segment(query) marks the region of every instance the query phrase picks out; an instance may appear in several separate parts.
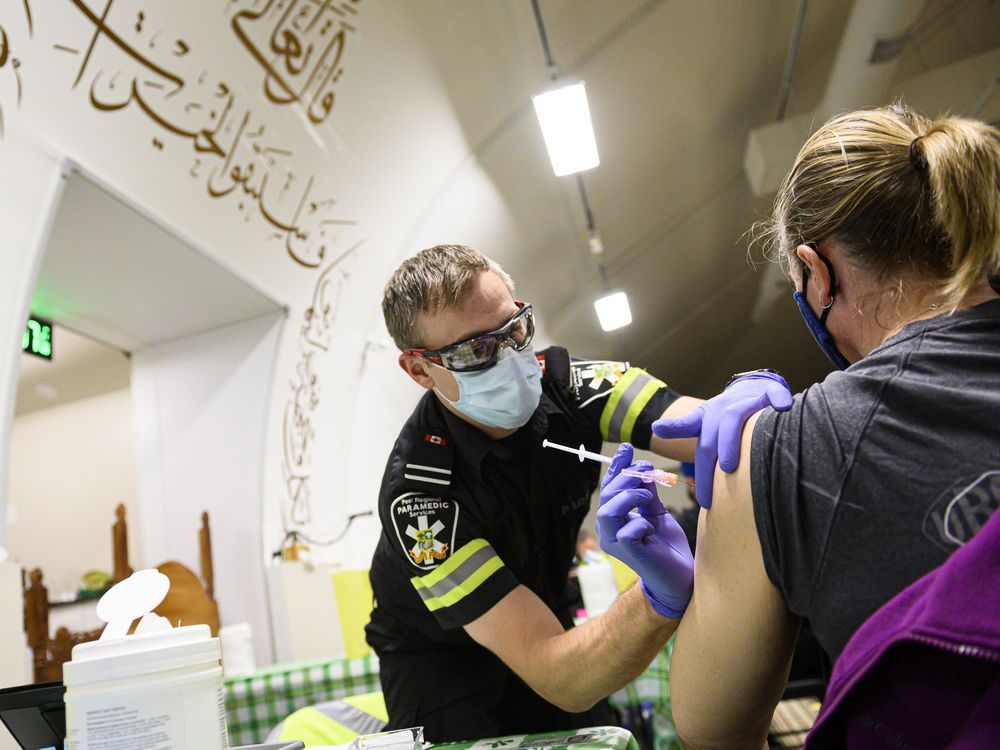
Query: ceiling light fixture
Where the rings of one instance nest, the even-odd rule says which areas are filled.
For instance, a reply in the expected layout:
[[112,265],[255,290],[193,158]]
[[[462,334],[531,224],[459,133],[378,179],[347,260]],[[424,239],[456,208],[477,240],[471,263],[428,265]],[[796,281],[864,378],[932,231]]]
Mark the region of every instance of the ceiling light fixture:
[[531,98],[540,124],[544,140],[555,175],[560,177],[594,168],[600,164],[584,82],[580,82],[557,87]]
[[[591,254],[596,258],[604,295],[593,303],[603,330],[610,331],[630,324],[632,319],[627,296],[624,291],[611,291],[603,261],[604,243],[596,225],[581,172],[595,167],[600,164],[586,93],[585,84],[581,81],[562,86],[554,85],[547,91],[533,97],[533,102],[553,169],[556,176],[574,175],[587,225],[587,236]],[[558,67],[551,53],[538,0],[531,1],[549,78],[555,83],[558,79]]]
[[594,305],[602,329],[607,332],[629,325],[633,321],[626,292],[618,291],[606,295],[595,300]]

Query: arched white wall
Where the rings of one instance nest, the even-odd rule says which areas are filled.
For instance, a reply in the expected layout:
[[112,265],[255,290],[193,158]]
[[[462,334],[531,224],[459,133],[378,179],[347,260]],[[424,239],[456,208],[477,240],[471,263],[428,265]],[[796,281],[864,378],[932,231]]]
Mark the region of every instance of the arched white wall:
[[[273,97],[281,59],[268,71],[253,54],[284,23],[270,3],[242,0],[210,6],[191,0],[156,7],[134,0],[116,0],[102,19],[105,4],[90,0],[33,5],[30,19],[21,0],[0,0],[0,22],[19,67],[0,66],[0,100],[6,129],[0,150],[5,189],[0,206],[4,239],[0,249],[0,331],[7,345],[0,357],[0,460],[5,460],[16,365],[10,363],[32,292],[41,227],[58,181],[58,164],[66,158],[160,225],[187,239],[212,259],[290,311],[276,340],[276,364],[268,400],[263,452],[241,447],[239,457],[259,479],[262,501],[260,562],[279,544],[294,502],[308,510],[307,528],[319,537],[335,530],[358,503],[373,503],[387,448],[417,395],[393,368],[389,351],[366,351],[366,341],[375,330],[382,285],[400,258],[424,245],[445,240],[478,241],[457,234],[501,214],[474,198],[461,203],[461,214],[439,214],[441,189],[455,173],[475,166],[435,64],[412,29],[417,4],[340,1],[329,19],[343,46],[319,96],[284,105]],[[181,461],[191,476],[158,478],[166,502],[173,486],[212,486],[205,468]],[[350,537],[359,549],[373,545],[378,527],[361,521]],[[163,530],[166,545],[189,543],[172,521]],[[218,588],[233,584],[223,577],[225,545],[216,545]],[[318,24],[304,41],[322,47]],[[145,505],[141,515],[153,518],[163,509]],[[165,473],[178,472],[168,459],[160,459]],[[368,452],[357,434],[373,435]],[[383,359],[390,366],[371,374]]]
[[132,394],[138,453],[136,457],[138,501],[142,543],[141,561],[132,567],[153,567],[168,560],[178,560],[197,572],[200,568],[198,537],[201,511],[208,511],[212,533],[215,592],[222,623],[249,622],[255,634],[254,644],[257,663],[271,663],[272,653],[263,569],[259,562],[262,502],[261,491],[267,409],[277,342],[284,318],[279,314],[265,316],[139,351],[132,358]]

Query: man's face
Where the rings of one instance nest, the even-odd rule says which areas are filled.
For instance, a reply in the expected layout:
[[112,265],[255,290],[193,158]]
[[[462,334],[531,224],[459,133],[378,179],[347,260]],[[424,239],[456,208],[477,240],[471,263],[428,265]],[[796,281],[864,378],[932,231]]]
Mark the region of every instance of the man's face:
[[[492,271],[482,271],[472,283],[458,305],[445,308],[432,315],[422,313],[416,323],[424,349],[438,349],[465,339],[500,328],[517,312],[518,308],[504,282]],[[401,354],[399,361],[402,368],[423,388],[434,388],[450,401],[456,401],[459,397],[459,386],[452,373],[413,355]]]

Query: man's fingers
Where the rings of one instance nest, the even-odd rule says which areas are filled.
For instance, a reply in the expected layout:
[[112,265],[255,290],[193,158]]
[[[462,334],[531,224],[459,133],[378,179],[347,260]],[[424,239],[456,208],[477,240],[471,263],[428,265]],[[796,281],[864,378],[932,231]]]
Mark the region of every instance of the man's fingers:
[[633,447],[627,442],[621,444],[617,450],[601,482],[601,489],[603,490],[607,484],[618,476],[620,471],[631,464],[633,460]]
[[637,487],[624,490],[615,495],[605,502],[598,510],[598,518],[605,518],[615,517],[622,518],[626,517],[631,510],[636,509],[642,515],[650,516],[664,514],[666,510],[654,491],[645,487]]
[[654,532],[654,526],[646,519],[641,516],[637,516],[632,518],[622,527],[617,531],[617,539],[620,544],[641,544],[644,539],[649,535]]
[[699,407],[686,415],[677,418],[656,420],[652,425],[652,433],[659,437],[669,439],[697,437],[701,430],[704,411]]
[[770,405],[779,411],[784,411],[790,408],[793,400],[790,391],[777,382],[769,382],[765,389]]
[[699,506],[710,509],[713,487],[715,470],[718,457],[718,424],[709,419],[704,426],[696,448],[695,457],[696,497]]
[[748,413],[742,404],[737,403],[729,406],[724,410],[719,422],[718,437],[718,462],[720,467],[724,472],[731,473],[738,468],[741,450],[743,426],[752,411]]
[[[642,486],[643,484],[642,480],[636,477],[619,474],[602,487],[599,497],[599,503],[605,502],[606,498],[610,497],[617,493],[630,488]],[[640,471],[644,471],[652,468],[652,464],[647,461],[639,461],[628,467]]]

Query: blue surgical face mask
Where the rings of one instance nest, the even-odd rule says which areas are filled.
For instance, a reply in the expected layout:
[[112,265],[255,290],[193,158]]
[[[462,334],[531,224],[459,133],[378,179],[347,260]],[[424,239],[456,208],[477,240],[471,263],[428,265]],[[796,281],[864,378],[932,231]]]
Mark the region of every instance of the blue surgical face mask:
[[505,349],[494,366],[484,370],[465,373],[450,371],[459,385],[459,398],[455,402],[448,399],[436,389],[437,393],[463,415],[487,427],[507,429],[519,428],[528,422],[539,403],[541,394],[541,370],[532,348],[528,347],[518,352],[510,348]]
[[793,295],[808,328],[813,337],[822,350],[838,369],[843,370],[851,365],[839,351],[831,334],[824,324],[835,299],[833,292],[836,288],[835,274],[832,266],[826,258],[817,252],[817,256],[826,264],[830,276],[831,296],[829,304],[823,307],[821,316],[817,317],[808,304],[805,293],[808,280],[807,270],[803,270],[803,292],[795,291]]

